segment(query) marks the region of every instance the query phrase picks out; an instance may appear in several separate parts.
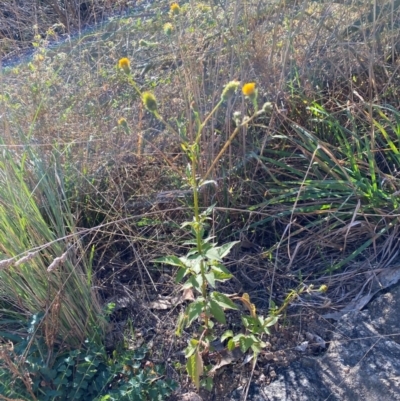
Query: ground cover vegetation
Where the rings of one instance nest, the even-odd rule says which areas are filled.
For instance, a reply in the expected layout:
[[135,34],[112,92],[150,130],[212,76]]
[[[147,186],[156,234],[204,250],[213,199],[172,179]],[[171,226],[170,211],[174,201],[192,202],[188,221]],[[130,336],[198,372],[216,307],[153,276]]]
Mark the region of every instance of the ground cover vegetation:
[[189,1],[184,3],[107,1],[11,1],[0,4],[0,50],[2,57],[0,103],[0,399],[47,400],[161,400],[195,386],[211,389],[226,351],[250,355],[250,379],[260,363],[264,349],[275,349],[271,337],[294,325],[295,313],[312,309],[318,316],[344,307],[367,290],[372,276],[396,263],[398,245],[400,134],[398,40],[399,36],[399,1],[319,1]]

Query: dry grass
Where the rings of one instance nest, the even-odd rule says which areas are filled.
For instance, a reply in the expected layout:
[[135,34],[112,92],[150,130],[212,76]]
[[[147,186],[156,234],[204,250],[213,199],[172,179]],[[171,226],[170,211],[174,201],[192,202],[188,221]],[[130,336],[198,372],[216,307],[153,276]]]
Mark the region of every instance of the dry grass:
[[[193,107],[203,117],[218,103],[223,85],[234,79],[257,83],[260,105],[271,101],[272,111],[239,133],[211,174],[219,187],[209,187],[201,193],[202,206],[218,203],[210,229],[220,240],[240,240],[242,245],[230,265],[245,289],[251,287],[251,280],[269,291],[262,298],[282,299],[288,289],[301,284],[328,284],[329,290],[325,297],[310,301],[316,307],[341,307],[358,293],[371,273],[394,263],[397,253],[398,192],[400,188],[396,166],[399,159],[398,68],[399,5],[393,0],[375,10],[368,5],[306,2],[267,2],[248,0],[243,2],[226,1],[224,5],[191,1],[182,6],[181,16],[172,17],[167,14],[168,2],[161,2],[135,16],[112,20],[85,34],[77,35],[56,47],[48,46],[53,34],[49,27],[60,20],[70,32],[79,24],[73,13],[68,14],[69,25],[65,23],[66,9],[59,15],[51,4],[39,11],[19,6],[18,29],[8,27],[0,44],[2,51],[13,55],[16,29],[28,41],[41,34],[32,60],[2,70],[0,115],[6,145],[18,155],[23,146],[37,147],[44,158],[55,150],[64,168],[63,174],[78,228],[91,228],[90,234],[84,236],[86,250],[95,245],[96,278],[105,298],[111,297],[119,286],[142,285],[155,292],[152,282],[164,275],[173,276],[173,271],[160,272],[153,267],[152,259],[180,250],[184,235],[178,225],[189,217],[191,200],[181,173],[188,162],[180,147],[181,137],[194,138]],[[228,102],[208,124],[201,139],[202,163],[200,174],[205,173],[234,129],[233,112],[248,115],[253,106],[238,96]],[[142,90],[152,90],[158,99],[161,114],[180,135],[170,134],[165,126],[146,112],[125,74],[116,68],[120,57],[129,57],[134,80]],[[86,21],[116,9],[110,3],[97,1],[96,10]],[[167,21],[174,25],[173,35],[167,37],[162,30]],[[130,132],[128,137],[118,122],[121,117],[126,119]],[[33,14],[37,16],[37,32],[27,18]],[[20,132],[25,133],[29,143],[20,143]]]

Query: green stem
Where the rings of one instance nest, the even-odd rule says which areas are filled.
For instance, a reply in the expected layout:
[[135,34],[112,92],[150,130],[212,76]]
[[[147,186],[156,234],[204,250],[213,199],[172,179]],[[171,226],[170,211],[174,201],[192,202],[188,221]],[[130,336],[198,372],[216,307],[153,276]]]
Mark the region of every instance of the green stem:
[[128,78],[129,82],[133,87],[136,91],[138,94],[140,98],[142,94],[138,86],[134,80],[131,75],[128,75]]
[[209,120],[214,114],[219,107],[220,107],[223,102],[223,100],[221,99],[214,108],[207,116],[204,120],[200,125],[197,134],[196,140],[197,146],[202,132],[202,131]]
[[215,166],[232,142],[236,136],[239,132],[240,128],[248,124],[249,123],[256,117],[260,114],[260,112],[256,112],[249,118],[244,122],[235,128],[235,129],[231,135],[225,143],[221,150],[215,158],[205,174],[202,179],[203,183],[206,180],[211,173]]
[[[192,183],[194,204],[194,212],[196,225],[195,226],[197,249],[201,256],[203,251],[202,242],[201,221],[200,217],[199,208],[199,194],[196,175],[197,170],[198,158],[198,150],[197,146],[195,152],[192,156],[192,167],[191,171],[192,175],[191,179]],[[202,260],[200,264],[200,271],[202,278],[202,295],[205,301],[204,309],[204,313],[205,327],[207,328],[209,319],[207,311],[208,298],[206,281],[204,261]]]

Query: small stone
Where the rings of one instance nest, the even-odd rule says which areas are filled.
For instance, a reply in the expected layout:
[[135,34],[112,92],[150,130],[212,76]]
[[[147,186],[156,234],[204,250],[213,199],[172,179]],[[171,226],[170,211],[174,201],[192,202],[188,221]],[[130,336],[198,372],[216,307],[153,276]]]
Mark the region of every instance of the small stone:
[[203,399],[197,394],[193,392],[192,392],[181,395],[178,399],[180,401],[203,401]]

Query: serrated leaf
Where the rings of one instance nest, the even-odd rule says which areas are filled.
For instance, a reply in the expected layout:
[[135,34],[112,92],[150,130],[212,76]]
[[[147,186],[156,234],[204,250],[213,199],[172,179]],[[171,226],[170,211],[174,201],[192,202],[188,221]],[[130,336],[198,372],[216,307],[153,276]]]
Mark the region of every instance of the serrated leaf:
[[199,389],[200,385],[200,377],[203,373],[203,361],[200,354],[197,351],[196,353],[189,357],[186,364],[186,368],[189,375],[198,389]]
[[205,273],[205,277],[207,281],[213,289],[214,287],[215,289],[215,276],[213,272],[211,272],[206,274]]
[[222,308],[227,308],[237,310],[239,309],[233,302],[230,298],[223,294],[218,292],[212,292],[210,295],[211,299],[215,300]]
[[213,300],[210,300],[210,308],[211,312],[217,321],[223,324],[226,324],[226,320],[225,315],[223,309],[219,306],[217,302]]
[[229,270],[222,264],[220,263],[216,263],[212,265],[212,269],[217,272],[217,271],[220,272],[227,274],[231,274]]
[[222,261],[223,258],[227,255],[228,255],[232,247],[238,243],[240,242],[238,241],[234,241],[223,245],[219,247],[214,247],[207,251],[206,255],[209,259],[214,260]]
[[180,267],[184,268],[186,267],[184,263],[178,257],[174,255],[168,255],[170,256],[161,257],[154,260],[155,263],[162,263],[166,264]]
[[220,272],[215,272],[214,269],[212,269],[214,273],[215,279],[215,281],[218,281],[223,282],[228,280],[232,278],[234,276],[231,274],[227,274]]
[[231,338],[233,337],[233,333],[232,330],[228,330],[224,332],[221,337],[221,342],[225,341],[226,339]]

